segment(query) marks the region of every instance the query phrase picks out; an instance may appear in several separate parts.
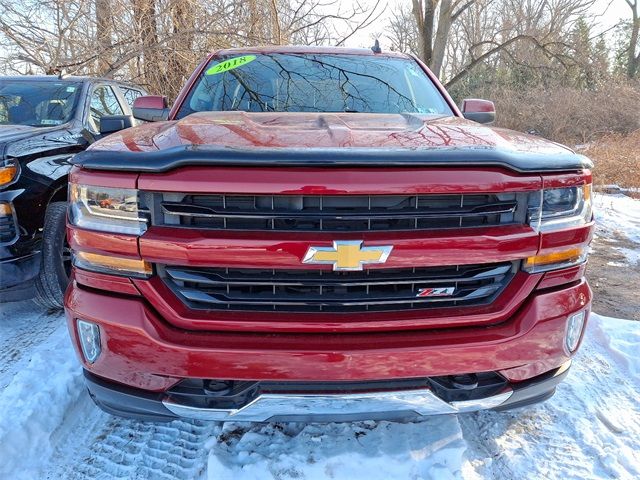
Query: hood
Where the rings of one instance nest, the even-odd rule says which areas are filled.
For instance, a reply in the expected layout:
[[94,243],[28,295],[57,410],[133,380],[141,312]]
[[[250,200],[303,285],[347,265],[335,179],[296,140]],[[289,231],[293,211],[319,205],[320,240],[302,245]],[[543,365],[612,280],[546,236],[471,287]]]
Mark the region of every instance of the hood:
[[0,155],[20,158],[46,151],[68,147],[78,144],[82,137],[80,134],[72,134],[70,131],[70,124],[65,124],[48,127],[38,127],[19,125],[0,125]]
[[178,121],[153,124],[130,129],[110,136],[91,147],[97,149],[140,151],[161,150],[179,146],[206,145],[221,147],[250,148],[365,148],[400,149],[476,148],[565,155],[571,151],[565,147],[538,137],[502,129],[485,126],[457,117],[405,114],[323,113],[258,113],[236,112],[204,112],[190,115]]
[[422,166],[502,167],[521,172],[543,172],[576,171],[593,167],[589,159],[553,142],[538,137],[502,129],[484,126],[461,118],[430,115],[336,113],[275,113],[207,112],[190,115],[181,120],[142,125],[106,137],[75,157],[71,163],[92,169],[145,172],[164,172],[183,166],[255,165],[264,166],[363,166],[367,167]]
[[38,127],[19,125],[0,125],[0,144],[7,143],[34,135],[39,129]]

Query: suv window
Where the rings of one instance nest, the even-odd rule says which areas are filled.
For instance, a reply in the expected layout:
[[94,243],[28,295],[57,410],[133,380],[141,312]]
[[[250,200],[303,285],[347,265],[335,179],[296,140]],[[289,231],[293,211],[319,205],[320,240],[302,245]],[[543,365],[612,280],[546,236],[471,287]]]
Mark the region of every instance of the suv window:
[[383,56],[332,54],[257,54],[215,57],[204,70],[178,112],[178,119],[198,111],[223,111],[236,110],[258,112],[264,111],[285,112],[338,112],[453,114],[444,98],[427,75],[413,59]]
[[132,107],[135,100],[137,98],[144,95],[142,91],[135,89],[121,86],[119,87],[126,101],[130,107]]
[[105,85],[96,87],[91,97],[90,108],[90,117],[92,125],[96,131],[99,131],[100,125],[100,118],[107,115],[123,115],[124,113],[121,106],[118,101],[112,87]]

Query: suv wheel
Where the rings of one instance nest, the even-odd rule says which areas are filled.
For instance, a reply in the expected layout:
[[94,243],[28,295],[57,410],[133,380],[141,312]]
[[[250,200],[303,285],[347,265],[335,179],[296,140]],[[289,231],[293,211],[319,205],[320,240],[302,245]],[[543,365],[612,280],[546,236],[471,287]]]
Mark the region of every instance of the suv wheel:
[[45,217],[42,245],[42,258],[40,272],[35,282],[36,294],[35,301],[43,307],[53,309],[59,309],[63,307],[63,298],[69,279],[71,267],[71,252],[66,237],[66,220],[67,202],[53,202],[47,206]]

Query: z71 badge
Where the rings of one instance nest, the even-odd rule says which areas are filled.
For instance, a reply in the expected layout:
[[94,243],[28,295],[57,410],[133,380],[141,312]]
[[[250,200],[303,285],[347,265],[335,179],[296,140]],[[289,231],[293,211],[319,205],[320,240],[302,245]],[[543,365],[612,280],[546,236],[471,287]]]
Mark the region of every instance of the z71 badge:
[[415,297],[441,297],[452,296],[455,291],[455,287],[439,287],[435,288],[420,288]]

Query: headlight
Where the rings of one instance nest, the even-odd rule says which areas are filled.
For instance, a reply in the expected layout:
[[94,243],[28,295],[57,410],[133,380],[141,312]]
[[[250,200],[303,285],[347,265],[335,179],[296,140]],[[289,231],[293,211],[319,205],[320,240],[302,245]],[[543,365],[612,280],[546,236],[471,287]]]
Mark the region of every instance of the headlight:
[[138,191],[134,189],[126,189],[70,184],[69,193],[70,208],[69,213],[69,220],[71,224],[83,228],[100,231],[136,235],[141,235],[146,231],[147,225],[146,217],[141,216],[139,208]]
[[592,213],[591,184],[586,185],[553,189],[546,189],[531,196],[529,209],[530,223],[536,230],[544,232],[583,225],[591,221]]
[[17,177],[19,173],[19,167],[16,161],[11,159],[12,160],[0,160],[0,187],[6,186],[14,182]]

